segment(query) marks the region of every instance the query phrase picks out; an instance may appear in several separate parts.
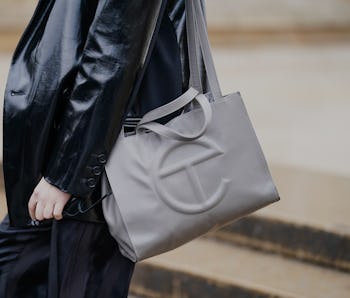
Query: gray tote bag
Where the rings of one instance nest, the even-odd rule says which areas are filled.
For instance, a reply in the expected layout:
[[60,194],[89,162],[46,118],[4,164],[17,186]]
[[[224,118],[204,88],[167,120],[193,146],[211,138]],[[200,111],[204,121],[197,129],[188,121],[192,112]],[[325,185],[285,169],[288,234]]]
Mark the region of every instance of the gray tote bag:
[[[186,0],[187,33],[189,48],[190,72],[190,88],[177,99],[146,114],[137,125],[135,134],[126,136],[122,130],[111,152],[102,177],[102,195],[112,193],[109,198],[102,200],[104,214],[111,234],[116,240],[123,255],[135,262],[173,249],[212,230],[220,227],[280,199],[270,173],[264,156],[242,100],[241,96],[238,92],[223,96],[221,93],[211,54],[203,11],[199,0]],[[202,53],[211,93],[203,94],[199,72],[199,50]],[[160,124],[154,121],[184,107],[184,111],[165,125]]]

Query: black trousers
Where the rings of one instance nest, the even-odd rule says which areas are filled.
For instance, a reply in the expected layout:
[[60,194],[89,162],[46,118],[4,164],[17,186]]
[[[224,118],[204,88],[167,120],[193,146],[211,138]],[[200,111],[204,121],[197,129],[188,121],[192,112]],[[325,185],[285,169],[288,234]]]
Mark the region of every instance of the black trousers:
[[10,227],[7,215],[0,225],[0,298],[115,298],[127,298],[130,283],[135,263],[121,255],[116,242],[110,235],[106,224],[101,224],[65,219],[58,221],[53,221],[49,227],[17,228]]

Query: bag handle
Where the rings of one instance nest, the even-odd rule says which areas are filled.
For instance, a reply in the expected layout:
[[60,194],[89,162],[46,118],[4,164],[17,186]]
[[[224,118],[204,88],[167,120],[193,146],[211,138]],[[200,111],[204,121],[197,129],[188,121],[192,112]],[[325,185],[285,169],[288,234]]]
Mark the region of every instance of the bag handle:
[[199,93],[200,92],[195,89],[191,87],[188,90],[179,97],[178,97],[174,100],[168,103],[150,111],[144,115],[140,121],[139,120],[138,126],[151,122],[166,116],[180,109],[189,103],[193,101],[193,100]]
[[[142,129],[147,129],[165,137],[166,137],[180,141],[191,141],[196,139],[202,136],[205,132],[212,119],[212,109],[210,104],[207,98],[202,94],[197,94],[194,99],[192,97],[189,102],[196,100],[199,104],[203,112],[204,116],[204,122],[199,132],[192,134],[185,134],[177,131],[167,126],[160,124],[156,122],[150,122],[140,125],[136,126],[136,133]],[[182,102],[185,106],[186,99]]]

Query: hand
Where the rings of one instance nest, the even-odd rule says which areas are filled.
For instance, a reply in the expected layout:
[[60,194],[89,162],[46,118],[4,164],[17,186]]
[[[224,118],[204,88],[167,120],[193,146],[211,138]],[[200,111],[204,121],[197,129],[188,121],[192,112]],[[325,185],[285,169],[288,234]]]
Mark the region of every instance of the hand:
[[62,219],[62,214],[64,207],[68,201],[71,196],[71,194],[62,191],[55,186],[49,183],[43,177],[35,188],[30,198],[28,205],[29,214],[32,219],[40,221],[46,219],[54,218],[58,220]]

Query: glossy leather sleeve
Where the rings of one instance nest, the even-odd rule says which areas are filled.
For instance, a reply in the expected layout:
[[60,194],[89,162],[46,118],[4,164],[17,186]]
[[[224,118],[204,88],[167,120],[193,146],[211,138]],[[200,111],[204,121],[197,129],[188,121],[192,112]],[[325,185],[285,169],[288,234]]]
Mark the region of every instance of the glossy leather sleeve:
[[144,65],[146,55],[158,16],[164,4],[165,0],[146,1],[142,0],[100,0],[79,62],[77,75],[63,114],[58,123],[56,139],[49,156],[49,160],[43,172],[45,180],[64,191],[81,198],[86,198],[90,196],[98,182],[111,150],[120,132],[122,118],[136,79]]

